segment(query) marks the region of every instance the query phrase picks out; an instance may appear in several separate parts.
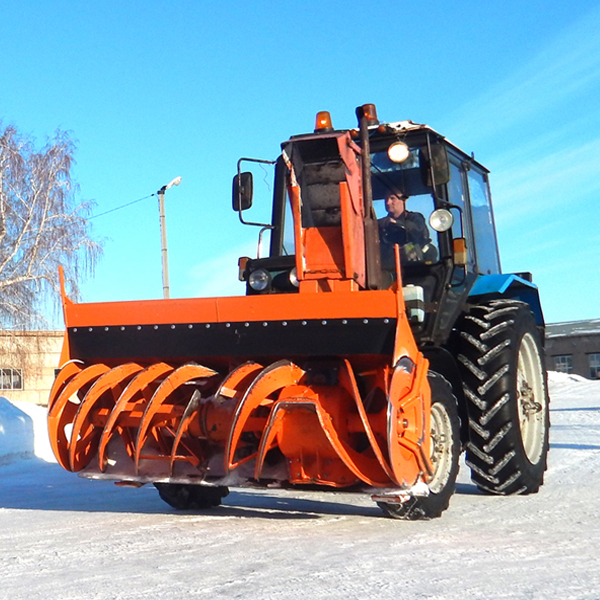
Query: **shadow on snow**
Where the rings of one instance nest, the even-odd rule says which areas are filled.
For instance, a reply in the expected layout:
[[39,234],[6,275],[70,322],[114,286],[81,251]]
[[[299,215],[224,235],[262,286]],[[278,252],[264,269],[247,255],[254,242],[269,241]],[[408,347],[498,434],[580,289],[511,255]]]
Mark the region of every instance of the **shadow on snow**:
[[[294,490],[284,490],[281,495],[264,489],[256,490],[233,489],[223,501],[223,505],[213,509],[190,511],[176,511],[161,500],[155,488],[151,484],[138,488],[117,487],[112,482],[83,479],[62,469],[59,465],[34,458],[0,466],[0,509],[123,513],[201,515],[216,517],[239,517],[273,519],[315,519],[333,515],[372,516],[383,516],[376,504],[364,506],[365,493],[355,493],[360,502],[352,503],[353,492],[309,492],[298,489],[298,496],[294,496]],[[474,484],[457,483],[456,493],[466,495],[481,494]],[[331,500],[306,498],[310,493],[331,495]]]

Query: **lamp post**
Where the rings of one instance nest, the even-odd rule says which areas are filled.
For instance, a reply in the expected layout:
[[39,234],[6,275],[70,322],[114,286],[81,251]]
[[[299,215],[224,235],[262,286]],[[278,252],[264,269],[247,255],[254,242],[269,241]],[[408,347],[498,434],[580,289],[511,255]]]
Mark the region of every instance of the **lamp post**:
[[168,262],[167,248],[166,227],[166,223],[164,207],[164,197],[165,191],[173,186],[178,186],[181,182],[181,176],[175,178],[168,184],[159,189],[157,193],[159,201],[159,215],[160,219],[162,264],[163,292],[163,297],[167,300],[169,297],[169,285]]

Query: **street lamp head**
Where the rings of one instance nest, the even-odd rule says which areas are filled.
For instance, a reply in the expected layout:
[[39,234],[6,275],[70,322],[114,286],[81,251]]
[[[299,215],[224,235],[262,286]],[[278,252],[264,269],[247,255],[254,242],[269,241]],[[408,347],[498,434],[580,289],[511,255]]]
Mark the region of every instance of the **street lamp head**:
[[165,190],[168,189],[169,189],[173,186],[178,186],[181,182],[182,178],[183,177],[179,176],[175,178],[170,182],[170,183],[165,186]]

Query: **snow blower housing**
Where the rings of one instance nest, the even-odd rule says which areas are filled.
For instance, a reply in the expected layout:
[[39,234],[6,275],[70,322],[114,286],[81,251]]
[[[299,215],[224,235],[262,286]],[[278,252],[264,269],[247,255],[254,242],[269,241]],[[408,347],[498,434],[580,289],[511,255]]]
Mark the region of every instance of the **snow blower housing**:
[[[247,296],[215,298],[76,304],[63,297],[67,330],[58,374],[49,401],[49,431],[55,455],[62,466],[87,478],[111,479],[131,486],[154,482],[163,500],[178,508],[199,508],[218,505],[230,486],[314,485],[368,492],[388,516],[403,518],[436,517],[447,508],[455,485],[460,449],[465,448],[473,480],[481,489],[500,494],[536,492],[543,481],[548,447],[548,396],[542,357],[543,319],[537,291],[528,274],[501,274],[486,168],[430,128],[407,121],[379,123],[373,104],[357,108],[357,130],[334,130],[328,113],[318,113],[315,133],[296,136],[283,143],[276,165],[271,223],[245,222],[244,213],[252,204],[252,174],[241,170],[241,158],[233,184],[233,206],[242,222],[270,231],[269,257],[240,259],[240,277],[246,282]],[[390,208],[393,202],[404,204],[400,214]]]

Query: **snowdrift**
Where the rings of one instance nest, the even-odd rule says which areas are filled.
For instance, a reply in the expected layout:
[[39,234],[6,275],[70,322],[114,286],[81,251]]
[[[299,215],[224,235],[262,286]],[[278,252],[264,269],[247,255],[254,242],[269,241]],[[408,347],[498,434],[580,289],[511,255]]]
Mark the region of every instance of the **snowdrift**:
[[7,399],[3,397],[0,400],[0,465],[20,457],[27,457],[33,455],[34,442],[33,421],[29,415],[14,405]]
[[27,402],[11,401],[4,397],[0,397],[0,464],[5,464],[19,460],[30,458],[35,456],[49,462],[55,462],[48,438],[46,421],[47,411],[46,407],[38,406]]

